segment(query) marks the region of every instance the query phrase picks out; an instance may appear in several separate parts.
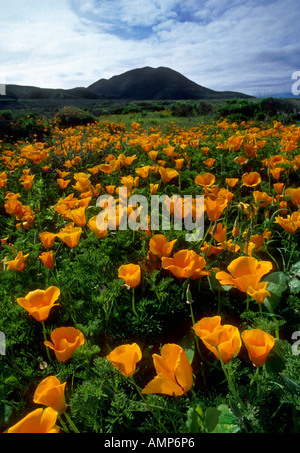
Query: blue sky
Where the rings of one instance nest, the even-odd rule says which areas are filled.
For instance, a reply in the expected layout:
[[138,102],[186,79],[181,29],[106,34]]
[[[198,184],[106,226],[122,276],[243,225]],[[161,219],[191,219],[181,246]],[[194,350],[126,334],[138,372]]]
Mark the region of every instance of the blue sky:
[[219,91],[228,90],[239,91],[257,96],[274,95],[291,91],[293,72],[300,71],[300,2],[296,0],[91,0],[0,0],[0,83],[38,86],[52,88],[72,88],[78,86],[87,86],[102,78],[109,78],[135,68],[166,66],[179,72],[200,85]]

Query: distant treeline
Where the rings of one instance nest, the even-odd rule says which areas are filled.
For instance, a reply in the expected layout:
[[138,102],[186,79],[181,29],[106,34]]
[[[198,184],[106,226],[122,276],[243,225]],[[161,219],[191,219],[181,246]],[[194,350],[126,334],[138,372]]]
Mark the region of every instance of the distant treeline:
[[253,121],[280,121],[284,124],[289,124],[300,121],[300,100],[296,99],[274,98],[270,97],[261,99],[244,99],[188,101],[133,101],[107,102],[100,104],[91,103],[76,105],[57,106],[44,103],[30,103],[22,109],[3,109],[5,103],[0,103],[0,138],[10,142],[27,139],[33,139],[42,140],[46,138],[54,124],[60,127],[73,127],[95,122],[102,116],[109,115],[118,115],[137,114],[143,117],[154,112],[163,112],[175,117],[197,117],[209,120],[218,120],[226,117],[230,122]]

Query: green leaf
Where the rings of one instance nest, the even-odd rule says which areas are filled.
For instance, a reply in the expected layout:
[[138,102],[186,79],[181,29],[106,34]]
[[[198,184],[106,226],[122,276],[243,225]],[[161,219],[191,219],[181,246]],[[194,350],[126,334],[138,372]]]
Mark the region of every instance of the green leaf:
[[214,433],[237,433],[239,430],[238,420],[233,414],[228,407],[228,406],[221,404],[223,405],[219,405],[217,409],[220,413],[217,425],[216,426],[211,432]]
[[286,359],[283,352],[283,348],[279,340],[276,340],[274,347],[272,349],[269,354],[265,363],[265,368],[266,366],[267,371],[272,372],[278,373],[282,371],[284,368],[286,363]]
[[300,391],[300,386],[290,379],[281,373],[279,373],[279,374],[287,386],[290,391],[293,395]]
[[185,351],[188,358],[190,365],[192,362],[194,357],[195,351],[195,342],[194,335],[192,331],[191,330],[188,334],[183,337],[180,343],[180,345]]
[[298,262],[292,265],[290,269],[290,273],[296,276],[300,277],[300,261],[298,261]]
[[298,294],[300,291],[300,281],[297,277],[293,278],[289,281],[289,287],[292,295],[293,294]]
[[222,287],[224,291],[230,291],[232,287],[233,286],[227,285],[223,285]]
[[205,414],[204,424],[207,432],[210,433],[215,429],[219,421],[219,418],[222,412],[218,409],[214,407],[210,407],[206,409]]
[[0,407],[0,420],[1,418],[6,426],[9,422],[11,416],[13,412],[13,410],[11,406],[7,404],[3,403],[2,403]]
[[200,406],[199,405],[195,408],[191,407],[188,411],[186,424],[188,433],[199,433],[203,432],[203,412]]
[[273,311],[278,305],[280,301],[282,294],[287,287],[287,275],[283,272],[274,272],[269,275],[261,281],[268,282],[267,289],[272,295],[265,299],[264,303],[269,310]]

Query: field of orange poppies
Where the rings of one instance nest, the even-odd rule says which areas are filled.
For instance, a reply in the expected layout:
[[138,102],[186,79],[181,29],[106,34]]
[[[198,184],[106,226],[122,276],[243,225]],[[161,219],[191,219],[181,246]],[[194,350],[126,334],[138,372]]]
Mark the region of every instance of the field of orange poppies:
[[[205,123],[194,121],[182,125],[164,111],[164,118],[157,124],[122,118],[118,121],[106,120],[70,127],[62,127],[55,121],[40,123],[45,135],[14,141],[6,136],[0,143],[0,364],[0,432],[109,433],[299,433],[300,415],[300,313],[300,257],[299,242],[300,220],[300,126],[277,121],[232,123],[226,118]],[[146,215],[139,205],[129,202],[135,194],[150,202],[156,194],[168,199],[169,228],[151,225],[151,211]],[[203,235],[189,241],[185,229],[176,227],[188,214],[196,221],[195,202],[185,211],[185,196],[203,196]],[[135,228],[120,228],[130,218],[135,218]],[[107,203],[100,206],[98,198],[107,195]],[[107,217],[100,223],[99,218],[106,208]]]

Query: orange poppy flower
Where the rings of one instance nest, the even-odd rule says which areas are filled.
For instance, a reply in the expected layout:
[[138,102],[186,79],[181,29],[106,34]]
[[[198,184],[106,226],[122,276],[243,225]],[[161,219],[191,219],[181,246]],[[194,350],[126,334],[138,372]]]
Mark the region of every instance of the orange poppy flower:
[[185,159],[183,158],[178,158],[180,159],[175,159],[175,163],[176,167],[177,170],[181,170]]
[[227,241],[224,241],[222,244],[222,246],[225,248],[230,252],[235,253],[239,251],[240,250],[240,246],[236,244],[233,243],[232,239],[231,239]]
[[175,253],[173,258],[165,257],[161,257],[162,263],[162,267],[172,272],[173,275],[178,278],[199,278],[206,275],[210,275],[209,271],[204,270],[206,263],[205,259],[192,250],[185,249]]
[[75,228],[73,224],[71,224],[61,229],[57,235],[58,238],[62,240],[65,244],[71,248],[75,248],[78,245],[80,237],[82,232],[82,228],[80,227],[76,227]]
[[60,429],[59,427],[55,425],[57,418],[57,412],[49,407],[43,409],[42,408],[34,410],[17,423],[8,429],[7,433],[59,433]]
[[127,264],[125,265],[121,265],[118,270],[118,277],[123,279],[125,282],[125,284],[131,288],[134,288],[138,286],[140,282],[141,278],[141,269],[139,265],[131,264]]
[[239,156],[235,158],[234,161],[236,163],[241,164],[239,165],[243,165],[247,162],[247,158],[244,156]]
[[41,404],[50,407],[54,411],[60,414],[64,412],[66,408],[65,396],[65,392],[66,382],[62,384],[60,382],[55,376],[49,376],[41,381],[37,387],[34,394],[33,398],[33,402],[37,404]]
[[243,143],[244,138],[243,136],[239,136],[233,135],[229,137],[226,143],[227,149],[237,151],[239,150]]
[[70,209],[75,209],[76,206],[78,202],[78,200],[74,195],[73,193],[68,196],[59,200],[58,201],[59,204],[64,204]]
[[275,190],[275,191],[278,195],[282,194],[284,186],[284,183],[274,183],[273,186]]
[[215,161],[215,159],[211,158],[206,159],[203,163],[208,167],[211,168],[213,165]]
[[16,216],[20,219],[22,218],[24,211],[24,209],[22,204],[17,198],[13,198],[13,197],[8,199],[4,206],[7,213],[12,216]]
[[88,169],[89,172],[95,175],[99,173],[99,169],[97,164],[96,166],[89,168]]
[[209,244],[205,241],[202,246],[201,249],[202,253],[208,257],[211,257],[212,255],[216,255],[218,254],[227,248],[226,245],[222,244],[215,246],[211,244]]
[[127,176],[125,176],[121,177],[121,181],[122,185],[128,188],[129,189],[131,189],[134,183],[134,179],[133,176],[129,175]]
[[255,289],[263,276],[271,271],[273,266],[271,262],[265,261],[258,261],[255,257],[242,256],[234,260],[233,260],[227,268],[229,273],[221,271],[216,274],[216,277],[222,285],[227,285],[238,288],[241,291],[247,293],[250,287]]
[[249,187],[253,187],[258,185],[259,183],[260,185],[261,179],[260,174],[257,172],[252,172],[248,173],[244,173],[242,176],[242,185]]
[[178,175],[178,171],[174,169],[170,168],[165,168],[160,166],[159,168],[159,172],[161,176],[163,183],[167,183],[169,182]]
[[273,203],[273,198],[270,196],[265,192],[258,191],[254,191],[253,194],[254,199],[255,203],[259,205],[260,208],[263,207],[267,206]]
[[69,360],[72,355],[76,349],[85,343],[84,335],[77,329],[73,327],[61,327],[53,330],[51,336],[52,343],[48,341],[43,342],[45,345],[54,351],[56,358],[59,362],[64,363]]
[[135,343],[131,344],[127,344],[116,347],[106,358],[116,367],[121,374],[128,377],[133,375],[136,369],[136,364],[140,361],[142,357],[142,353],[139,346]]
[[22,271],[24,270],[26,265],[26,261],[29,255],[30,254],[23,255],[23,252],[21,251],[19,252],[18,252],[17,256],[14,260],[8,261],[4,261],[4,265],[7,266],[7,270],[11,270]]
[[117,164],[118,166],[116,159],[115,160],[111,160],[108,164],[102,164],[98,166],[99,170],[104,173],[106,174],[110,174],[114,172],[113,171],[117,169]]
[[238,178],[226,178],[225,181],[228,185],[231,188],[235,187],[235,186],[239,180]]
[[144,151],[148,153],[151,149],[153,145],[151,144],[153,143],[142,143],[141,145],[144,150]]
[[33,181],[35,177],[35,175],[30,175],[24,174],[20,179],[21,183],[25,188],[27,191],[30,190],[33,184]]
[[156,161],[158,153],[158,151],[150,151],[149,150],[148,155],[152,161]]
[[266,360],[271,350],[275,344],[275,338],[271,335],[267,333],[260,329],[253,329],[249,330],[246,330],[242,332],[241,336],[249,355],[249,357],[254,366],[258,367],[262,367]]
[[247,293],[249,295],[259,304],[262,304],[266,298],[267,297],[271,295],[269,291],[267,291],[267,282],[260,282],[254,287],[249,286]]
[[222,331],[221,326],[221,316],[215,316],[213,317],[204,317],[193,326],[193,329],[198,337],[202,339],[206,338],[207,341],[211,346],[215,346],[219,344]]
[[80,192],[86,192],[89,188],[91,184],[90,177],[91,175],[81,172],[79,173],[75,173],[74,176],[75,181],[76,179],[76,183],[73,187]]
[[99,238],[101,239],[105,237],[107,237],[106,236],[108,232],[107,228],[103,227],[105,228],[102,230],[99,229],[97,225],[97,216],[94,216],[89,220],[87,225],[90,230]]
[[65,180],[61,178],[59,178],[58,177],[57,182],[62,190],[66,189],[70,182],[70,180]]
[[274,223],[278,223],[283,229],[289,233],[293,234],[297,231],[300,226],[300,211],[296,211],[298,212],[294,212],[290,215],[287,215],[287,219],[280,216],[275,217],[275,219]]
[[159,187],[159,184],[154,184],[150,183],[150,194],[152,195],[156,194]]
[[62,171],[58,169],[56,170],[60,178],[63,179],[70,174],[70,172]]
[[40,233],[39,235],[41,239],[43,246],[48,249],[51,248],[56,237],[56,234],[55,234],[48,232],[42,232],[44,233]]
[[277,167],[276,168],[270,169],[270,173],[271,173],[274,179],[278,180],[280,178],[281,172],[285,171],[284,170],[283,168]]
[[222,213],[226,208],[228,204],[227,200],[223,198],[219,198],[213,199],[209,197],[204,199],[204,205],[206,213],[208,217],[211,221],[215,221],[219,219]]
[[91,201],[92,197],[90,191],[89,192],[81,193],[80,197],[82,198],[76,203],[76,208],[77,208],[81,207],[87,209]]
[[291,201],[298,209],[300,206],[300,187],[296,188],[287,188],[285,191],[285,195],[290,196]]
[[137,157],[136,155],[130,156],[125,156],[124,154],[120,154],[118,158],[122,165],[127,166],[131,165],[134,160],[138,158]]
[[222,223],[218,223],[215,232],[213,230],[213,226],[210,232],[212,234],[213,234],[214,239],[219,243],[221,243],[225,241],[226,239],[226,233],[227,227],[225,226],[223,227]]
[[192,388],[193,382],[193,371],[186,354],[183,348],[175,344],[165,344],[161,350],[161,355],[153,354],[153,360],[157,375],[145,387],[142,391],[143,394],[165,394],[171,396],[180,396],[188,392]]
[[216,179],[214,175],[208,172],[206,172],[206,173],[198,175],[196,177],[194,181],[196,185],[205,186],[203,187],[208,187],[215,183],[215,179]]
[[104,207],[104,210],[99,213],[96,217],[96,223],[99,230],[103,231],[107,229],[115,230],[120,224],[127,211],[124,207],[118,204],[116,205],[112,204]]
[[4,188],[6,186],[7,182],[7,174],[6,172],[2,172],[1,174],[0,172],[0,188]]
[[279,205],[280,209],[279,212],[284,215],[287,215],[289,211],[288,212],[288,207],[286,206],[288,206],[286,201],[279,201]]
[[55,205],[55,211],[59,214],[66,218],[67,214],[69,213],[70,209],[67,205],[62,203],[57,203],[59,204]]
[[55,303],[60,295],[60,290],[56,287],[52,286],[45,290],[37,290],[30,292],[23,298],[18,298],[17,301],[19,305],[23,307],[26,311],[38,321],[43,322],[48,318],[51,308],[60,304]]
[[162,234],[157,234],[152,237],[149,242],[149,248],[150,252],[154,255],[156,255],[160,258],[164,257],[168,257],[171,255],[173,247],[177,239],[176,239],[172,241],[168,242],[166,237]]
[[86,225],[86,208],[85,206],[81,206],[77,208],[70,211],[69,212],[66,216],[67,219],[73,221],[77,226],[81,227]]
[[140,177],[144,179],[148,178],[149,173],[150,169],[150,168],[149,164],[148,166],[140,167],[141,168],[136,168],[135,171]]
[[53,269],[54,265],[53,251],[51,250],[52,251],[44,252],[39,256],[39,257],[47,269]]
[[267,239],[267,236],[265,236],[256,234],[251,236],[251,242],[254,243],[257,249],[260,250],[262,249],[265,242],[265,239]]
[[198,323],[193,326],[194,331],[201,339],[207,348],[214,354],[216,358],[221,359],[225,363],[229,362],[234,356],[238,355],[242,344],[240,334],[238,328],[234,326],[226,324],[222,326],[220,323],[221,319],[218,315],[211,318],[207,317],[201,319]]
[[164,153],[169,157],[170,157],[174,156],[176,147],[174,146],[168,145],[170,146],[165,147],[163,150]]
[[115,185],[109,185],[111,186],[107,186],[105,187],[106,191],[109,195],[113,195],[116,187]]

